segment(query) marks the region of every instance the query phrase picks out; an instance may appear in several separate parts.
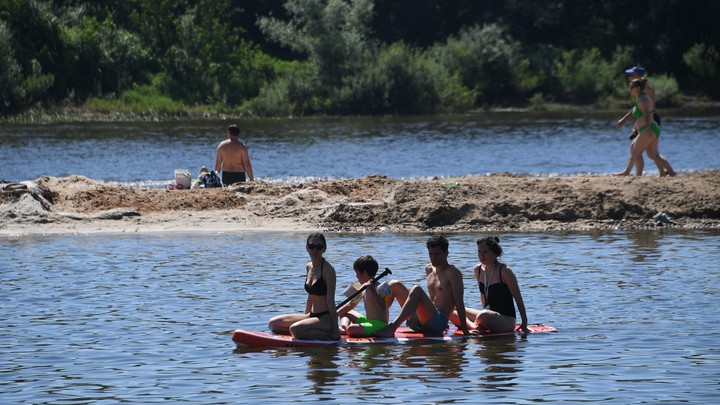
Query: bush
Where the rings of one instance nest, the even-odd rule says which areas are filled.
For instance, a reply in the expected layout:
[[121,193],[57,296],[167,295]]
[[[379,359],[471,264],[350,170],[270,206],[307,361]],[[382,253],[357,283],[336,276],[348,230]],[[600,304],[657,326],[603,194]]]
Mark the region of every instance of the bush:
[[309,63],[292,63],[277,80],[261,88],[258,96],[243,106],[250,114],[258,116],[282,116],[305,115],[325,110],[329,104],[326,98],[319,93],[320,83],[314,66]]
[[19,106],[25,94],[22,82],[21,68],[14,55],[14,50],[12,44],[12,36],[5,23],[0,20],[0,99],[2,102],[0,105],[0,113],[4,113],[16,110]]
[[156,89],[148,85],[141,85],[124,92],[117,99],[99,98],[91,98],[86,101],[84,105],[88,109],[102,113],[121,112],[128,112],[142,114],[172,114],[180,112],[184,110],[185,106],[162,94]]
[[661,107],[669,107],[677,105],[680,101],[681,96],[678,83],[672,76],[664,75],[654,76],[648,80],[654,88],[656,101],[656,106]]
[[530,109],[534,111],[543,111],[547,110],[547,104],[544,97],[542,93],[536,93],[528,100],[530,105]]
[[354,75],[348,77],[345,84],[333,100],[333,109],[340,113],[371,114],[387,113],[416,114],[431,112],[436,108],[439,99],[435,89],[433,78],[429,70],[422,62],[422,55],[400,42],[382,50],[374,62],[369,56],[366,60],[367,66]]
[[720,95],[720,54],[714,46],[702,43],[695,45],[683,55],[683,61],[692,71],[694,76],[691,80],[694,86],[708,95],[715,96]]
[[561,83],[564,96],[572,101],[582,103],[590,103],[602,97],[613,93],[616,88],[618,73],[616,68],[610,63],[603,59],[598,48],[592,48],[581,53],[576,50],[563,52],[555,67],[555,74]]
[[519,91],[525,91],[535,86],[538,82],[528,72],[529,63],[521,58],[521,48],[519,43],[506,34],[505,29],[495,23],[481,27],[477,26],[461,30],[458,36],[449,38],[444,45],[438,45],[429,50],[431,58],[448,72],[447,76],[458,78],[462,86],[476,95],[475,104],[495,103],[504,100],[509,100]]

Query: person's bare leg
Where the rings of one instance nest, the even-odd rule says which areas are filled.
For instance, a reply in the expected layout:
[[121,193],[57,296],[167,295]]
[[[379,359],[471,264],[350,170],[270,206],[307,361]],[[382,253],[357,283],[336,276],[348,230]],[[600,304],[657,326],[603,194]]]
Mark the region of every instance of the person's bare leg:
[[659,153],[658,138],[656,137],[648,146],[646,152],[647,156],[653,160],[658,169],[659,175],[662,177],[667,175],[666,170],[666,162],[664,162]]
[[400,312],[396,318],[384,328],[376,332],[376,336],[385,337],[393,337],[397,329],[412,315],[416,312],[421,323],[429,321],[435,314],[436,310],[432,301],[420,286],[413,286],[410,291],[407,299]]
[[641,132],[635,140],[632,153],[634,157],[637,176],[642,176],[644,168],[644,160],[642,156],[642,153],[647,150],[650,144],[653,140],[655,136],[650,130],[646,130]]
[[617,176],[629,176],[631,172],[632,168],[635,164],[635,161],[633,155],[633,149],[635,144],[634,140],[630,146],[630,152],[629,156],[628,161],[625,168],[622,172],[615,173],[614,175]]
[[655,162],[659,170],[660,176],[676,176],[676,173],[670,164],[664,156],[660,154],[659,149],[659,138],[656,137],[654,141],[650,145],[648,149],[648,154]]
[[278,334],[289,334],[289,329],[292,324],[299,321],[308,318],[307,314],[283,314],[271,318],[269,322],[268,327],[273,333]]
[[397,280],[391,280],[389,284],[392,296],[397,300],[400,307],[404,306],[409,294],[408,290],[403,283]]

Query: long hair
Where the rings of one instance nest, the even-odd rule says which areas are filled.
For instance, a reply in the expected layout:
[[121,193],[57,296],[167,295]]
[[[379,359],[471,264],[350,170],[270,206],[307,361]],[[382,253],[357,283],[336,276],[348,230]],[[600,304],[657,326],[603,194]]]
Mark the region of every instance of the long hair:
[[639,87],[641,91],[644,91],[647,81],[647,79],[642,78],[644,79],[635,79],[630,82],[629,89],[631,90],[635,88]]

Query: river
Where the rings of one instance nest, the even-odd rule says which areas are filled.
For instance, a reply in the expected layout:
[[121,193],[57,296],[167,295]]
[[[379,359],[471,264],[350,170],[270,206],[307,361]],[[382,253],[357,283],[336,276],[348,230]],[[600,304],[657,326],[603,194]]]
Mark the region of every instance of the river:
[[[229,337],[234,328],[265,330],[270,316],[304,309],[303,275],[305,234],[294,232],[246,232],[0,236],[0,398],[4,404],[151,403],[404,403],[482,403],[507,404],[564,403],[711,403],[720,396],[720,344],[714,334],[720,321],[720,230],[660,229],[633,231],[498,233],[506,254],[501,258],[517,273],[530,321],[555,326],[559,333],[494,339],[301,349],[238,349]],[[621,169],[627,156],[627,131],[614,129],[612,117],[571,118],[492,114],[486,117],[383,118],[263,120],[240,123],[260,181],[291,182],[312,178],[360,177],[374,172],[401,179],[506,172],[540,176],[604,174]],[[215,144],[223,138],[227,122],[177,122],[173,123],[14,125],[0,126],[0,179],[13,181],[74,174],[145,187],[161,187],[178,167],[194,171],[201,165],[213,165]],[[352,263],[359,255],[370,254],[407,285],[423,284],[427,234],[328,234],[327,258],[338,270],[338,285],[344,287],[353,279]],[[680,173],[718,168],[720,117],[667,117],[660,149]],[[450,260],[464,272],[466,305],[478,307],[480,293],[472,277],[477,233],[450,234]]]

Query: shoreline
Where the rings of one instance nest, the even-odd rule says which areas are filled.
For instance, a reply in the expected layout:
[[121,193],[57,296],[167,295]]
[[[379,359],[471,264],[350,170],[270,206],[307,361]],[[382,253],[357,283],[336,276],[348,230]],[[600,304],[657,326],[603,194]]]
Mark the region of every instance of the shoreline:
[[367,176],[359,179],[321,180],[295,184],[271,184],[260,181],[239,184],[220,189],[181,190],[145,189],[103,182],[81,176],[43,177],[27,182],[0,185],[0,235],[11,236],[52,234],[179,233],[316,231],[350,233],[406,233],[509,232],[620,230],[669,228],[680,229],[720,229],[720,169],[682,174],[676,177],[623,177],[592,175],[565,177],[533,177],[510,174],[497,174],[416,180],[391,179],[381,175]]
[[[228,110],[205,110],[201,108],[191,108],[174,112],[162,113],[155,111],[114,111],[104,112],[88,109],[81,106],[65,107],[60,106],[42,109],[32,109],[14,115],[0,116],[0,123],[36,124],[87,122],[170,122],[187,120],[194,121],[272,119],[301,118],[355,117],[320,114],[301,117],[283,116],[257,116],[248,112],[234,111],[228,105]],[[542,109],[535,109],[526,105],[495,106],[482,109],[475,109],[464,111],[441,111],[427,116],[448,115],[459,115],[492,113],[573,114],[580,112],[587,114],[588,107],[592,107],[593,114],[620,114],[625,112],[630,104],[622,100],[616,100],[615,104],[605,105],[590,104],[584,105],[553,103],[547,103]],[[676,105],[660,107],[664,115],[702,116],[707,115],[720,115],[720,100],[712,100],[699,97],[685,96],[682,102]]]

